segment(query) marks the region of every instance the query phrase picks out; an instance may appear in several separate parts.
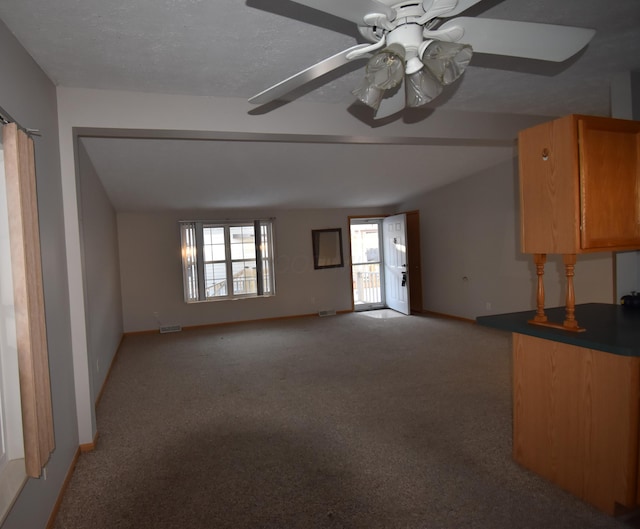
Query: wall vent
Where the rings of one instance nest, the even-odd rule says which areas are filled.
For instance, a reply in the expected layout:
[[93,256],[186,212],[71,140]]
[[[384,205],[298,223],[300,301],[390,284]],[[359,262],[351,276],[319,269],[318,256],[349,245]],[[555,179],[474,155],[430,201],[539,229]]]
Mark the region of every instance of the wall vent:
[[182,327],[179,325],[170,325],[168,326],[161,326],[160,329],[160,333],[167,333],[178,332],[182,330]]
[[336,311],[334,310],[321,310],[323,311],[319,311],[318,314],[321,317],[330,316],[334,316],[336,315]]

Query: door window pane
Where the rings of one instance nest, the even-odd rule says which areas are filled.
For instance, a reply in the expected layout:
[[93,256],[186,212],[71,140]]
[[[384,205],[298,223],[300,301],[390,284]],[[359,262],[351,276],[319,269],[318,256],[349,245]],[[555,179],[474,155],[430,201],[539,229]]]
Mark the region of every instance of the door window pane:
[[359,220],[351,221],[350,230],[351,238],[353,297],[355,310],[367,310],[383,307],[385,302],[384,297],[384,277],[382,276],[381,249],[380,241],[382,220],[378,219]]
[[380,271],[380,265],[377,263],[373,264],[353,265],[353,281],[354,301],[356,304],[367,303],[379,303],[382,301],[381,294]]
[[351,224],[351,237],[352,263],[367,263],[380,261],[379,240],[379,224]]

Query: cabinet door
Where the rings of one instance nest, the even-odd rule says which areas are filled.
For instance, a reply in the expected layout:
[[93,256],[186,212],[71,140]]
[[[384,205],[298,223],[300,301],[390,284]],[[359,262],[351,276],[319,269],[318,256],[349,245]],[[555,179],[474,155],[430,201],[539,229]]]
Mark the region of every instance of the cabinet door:
[[524,253],[580,253],[580,238],[579,173],[578,166],[579,162],[577,129],[573,115],[527,129],[519,133],[519,162],[521,234],[521,248]]
[[579,120],[580,163],[581,237],[581,246],[582,250],[636,248],[640,246],[640,159],[640,122],[585,117]]

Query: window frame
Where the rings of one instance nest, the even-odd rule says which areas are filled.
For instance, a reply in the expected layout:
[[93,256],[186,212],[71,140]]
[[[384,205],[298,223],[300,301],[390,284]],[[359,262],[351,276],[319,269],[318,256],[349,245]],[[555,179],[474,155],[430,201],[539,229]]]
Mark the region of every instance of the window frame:
[[[183,290],[184,300],[186,304],[270,297],[276,294],[274,259],[275,252],[274,233],[274,218],[266,219],[236,220],[217,220],[179,221],[181,244],[181,254],[183,277]],[[232,248],[233,244],[231,231],[235,228],[252,227],[254,242],[252,256],[235,257]],[[256,290],[246,293],[235,291],[234,267],[236,263],[254,263]],[[224,259],[205,259],[205,230],[212,228],[223,228]],[[225,274],[223,288],[226,294],[207,296],[206,266],[224,264]],[[243,282],[252,280],[244,278]]]

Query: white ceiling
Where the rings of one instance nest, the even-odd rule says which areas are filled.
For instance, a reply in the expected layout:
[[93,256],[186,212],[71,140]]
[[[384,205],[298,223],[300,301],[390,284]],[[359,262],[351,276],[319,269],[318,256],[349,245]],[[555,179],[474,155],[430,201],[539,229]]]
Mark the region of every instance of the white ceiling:
[[[286,0],[1,0],[0,17],[44,70],[59,86],[247,98],[302,69],[357,42],[355,25]],[[496,147],[290,143],[85,138],[86,149],[118,210],[199,207],[314,207],[395,204],[406,197],[498,163],[514,155],[509,146]],[[476,54],[463,77],[431,106],[451,110],[531,114],[547,116],[575,113],[609,115],[610,83],[614,75],[640,69],[640,0],[485,0],[464,14],[595,28],[597,34],[585,50],[562,65]],[[362,62],[294,94],[300,101],[339,105],[347,112],[355,101],[350,91],[361,83]],[[192,165],[180,164],[182,178],[176,182],[175,160],[184,160],[187,148]],[[428,114],[406,115],[395,119],[429,119]],[[205,196],[198,191],[203,185],[217,195]],[[424,175],[425,164],[430,168],[428,180]],[[394,160],[402,159],[401,171]],[[224,180],[234,182],[225,189]]]

